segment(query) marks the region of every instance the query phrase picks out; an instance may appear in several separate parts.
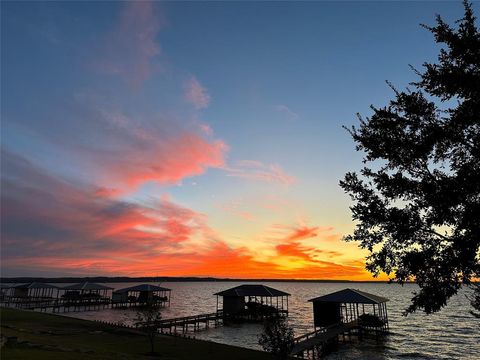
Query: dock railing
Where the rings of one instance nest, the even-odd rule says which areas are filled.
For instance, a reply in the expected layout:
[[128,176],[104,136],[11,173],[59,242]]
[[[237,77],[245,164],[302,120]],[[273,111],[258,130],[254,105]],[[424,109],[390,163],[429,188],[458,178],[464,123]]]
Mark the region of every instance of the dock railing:
[[294,338],[294,343],[297,344],[304,341],[317,336],[321,334],[327,333],[330,329],[337,327],[343,323],[337,323],[329,326],[320,328],[313,331]]
[[218,319],[224,316],[222,311],[218,311],[218,312],[202,314],[183,317],[178,317],[169,319],[165,319],[158,321],[159,328],[163,326],[161,325],[166,325],[166,327],[171,326],[175,324],[181,324],[186,323],[201,322]]

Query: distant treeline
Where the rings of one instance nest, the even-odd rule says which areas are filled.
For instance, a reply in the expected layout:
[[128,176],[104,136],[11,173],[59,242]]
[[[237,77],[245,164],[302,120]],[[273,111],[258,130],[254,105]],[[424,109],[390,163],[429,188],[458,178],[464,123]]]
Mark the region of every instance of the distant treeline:
[[108,277],[100,276],[98,277],[55,277],[50,278],[42,277],[20,277],[0,278],[0,283],[24,283],[35,282],[58,283],[78,283],[88,281],[88,282],[107,283],[136,282],[209,282],[213,281],[230,282],[305,282],[342,283],[360,282],[364,283],[375,282],[385,282],[383,281],[361,281],[339,280],[324,280],[320,279],[314,280],[280,279],[237,279],[225,278],[203,277]]

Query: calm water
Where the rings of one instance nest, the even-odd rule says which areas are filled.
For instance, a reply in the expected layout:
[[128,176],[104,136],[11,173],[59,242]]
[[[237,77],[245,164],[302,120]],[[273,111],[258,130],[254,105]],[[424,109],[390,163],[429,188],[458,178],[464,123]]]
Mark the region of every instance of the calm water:
[[[369,340],[343,345],[335,352],[326,357],[326,359],[474,359],[480,359],[480,320],[473,318],[469,313],[469,304],[464,292],[451,299],[448,307],[436,314],[428,316],[421,313],[410,315],[406,317],[402,316],[402,310],[408,305],[411,294],[417,287],[413,284],[406,285],[361,283],[346,284],[342,283],[308,283],[280,282],[270,283],[262,283],[292,294],[289,301],[289,321],[294,328],[297,335],[313,330],[313,322],[312,305],[306,300],[349,287],[380,295],[391,299],[387,304],[391,334],[382,341]],[[162,314],[163,318],[193,315],[216,311],[216,298],[213,293],[242,284],[231,282],[176,282],[160,284],[172,289],[171,307],[164,310]],[[195,333],[196,338],[240,346],[258,349],[257,338],[262,329],[261,325],[251,324],[240,325],[215,328]],[[136,313],[132,310],[116,310],[109,309],[99,311],[68,313],[69,316],[87,319],[131,323]],[[135,285],[131,283],[125,284],[116,283],[108,285],[116,289]]]

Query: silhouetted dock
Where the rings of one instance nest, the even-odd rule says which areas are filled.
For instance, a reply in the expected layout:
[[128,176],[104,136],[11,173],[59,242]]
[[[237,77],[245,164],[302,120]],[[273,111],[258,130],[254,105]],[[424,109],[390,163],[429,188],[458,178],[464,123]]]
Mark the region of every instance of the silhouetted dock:
[[[223,324],[223,311],[218,311],[214,313],[208,313],[184,317],[180,317],[162,320],[157,323],[159,330],[163,333],[167,328],[169,333],[178,333],[179,328],[181,332],[184,333],[188,332],[189,330],[198,331],[202,329],[207,329],[211,326],[216,327]],[[194,329],[189,329],[192,327]]]
[[170,306],[171,289],[166,288],[149,284],[143,284],[113,291],[113,288],[104,285],[85,282],[62,287],[58,287],[50,284],[38,283],[34,282],[15,286],[3,286],[0,301],[0,306],[12,307],[24,309],[44,311],[50,311],[54,313],[98,310],[108,308],[134,308],[149,305],[166,306]]
[[312,352],[317,351],[333,340],[337,339],[339,334],[340,335],[347,333],[354,329],[358,326],[357,321],[353,321],[349,323],[340,323],[305,334],[294,339],[295,345],[290,355],[304,357],[304,353],[312,351]]
[[328,351],[329,347],[340,340],[338,336],[342,335],[345,342],[345,336],[357,335],[360,340],[364,334],[373,333],[377,336],[388,333],[388,320],[386,302],[389,300],[380,296],[353,289],[344,289],[309,300],[313,305],[315,331],[303,335],[295,339],[295,343],[291,355],[302,358],[306,357],[315,359]]

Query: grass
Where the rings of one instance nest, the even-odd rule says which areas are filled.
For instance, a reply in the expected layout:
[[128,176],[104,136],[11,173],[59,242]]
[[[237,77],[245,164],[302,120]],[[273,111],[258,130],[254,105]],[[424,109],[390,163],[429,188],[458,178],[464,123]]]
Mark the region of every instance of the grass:
[[18,344],[2,346],[0,356],[2,360],[31,359],[39,360],[46,359],[50,360],[65,359],[79,360],[142,359],[148,360],[153,359],[218,360],[222,359],[235,360],[270,360],[275,359],[271,355],[258,351],[210,342],[191,339],[161,335],[157,337],[155,347],[158,356],[145,355],[150,349],[147,337],[141,333],[94,322],[55,315],[22,310],[1,308],[0,313],[1,337],[18,337]]

